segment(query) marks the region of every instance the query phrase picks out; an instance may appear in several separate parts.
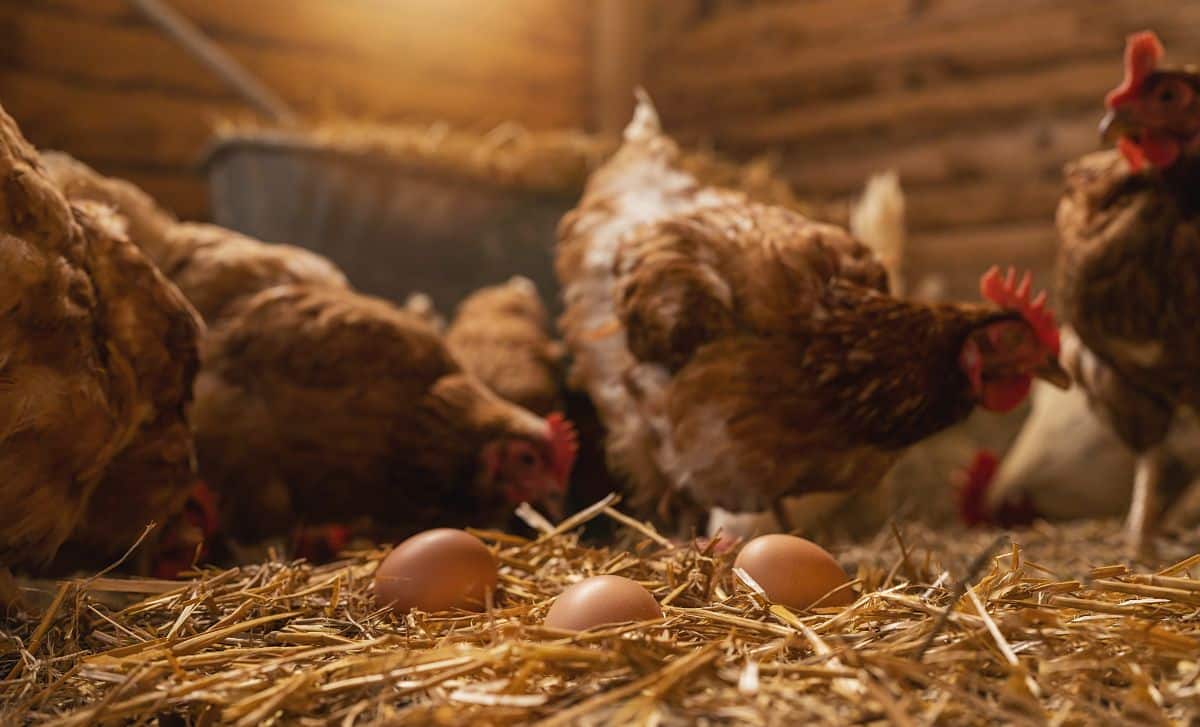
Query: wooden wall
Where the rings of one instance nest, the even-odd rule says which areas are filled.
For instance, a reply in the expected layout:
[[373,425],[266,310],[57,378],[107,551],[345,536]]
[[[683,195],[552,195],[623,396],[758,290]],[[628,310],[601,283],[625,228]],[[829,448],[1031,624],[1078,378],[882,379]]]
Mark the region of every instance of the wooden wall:
[[[1052,220],[1063,162],[1098,146],[1096,127],[1103,93],[1119,80],[1123,36],[1144,26],[1158,29],[1174,59],[1200,60],[1200,3],[1109,0],[684,0],[650,4],[636,0],[168,0],[299,110],[394,120],[445,119],[482,129],[511,118],[534,127],[588,127],[614,131],[629,114],[629,86],[642,74],[672,134],[744,156],[773,150],[802,194],[821,199],[848,199],[871,172],[897,168],[908,195],[911,238],[907,263],[912,273],[953,270],[952,292],[973,296],[975,274],[993,259],[1048,269],[1054,246]],[[108,172],[132,179],[188,217],[206,215],[206,185],[196,166],[216,119],[252,113],[226,87],[140,17],[125,0],[0,0],[0,101],[39,146],[63,148]]]
[[777,150],[784,170],[804,194],[827,199],[854,195],[868,173],[897,168],[908,196],[911,235],[907,262],[912,272],[953,271],[951,290],[958,295],[975,295],[975,276],[992,260],[1028,265],[1047,272],[1056,246],[1052,223],[1064,161],[1098,147],[1097,127],[1103,94],[1120,81],[1124,35],[1148,27],[1160,33],[1170,58],[1200,62],[1200,3],[1133,0],[709,0],[663,4],[651,19],[645,78],[669,128],[689,141],[707,140],[735,154]]
[[[507,0],[498,3],[469,0],[168,0],[185,15],[301,112],[319,111],[390,120],[446,120],[483,129],[512,118],[535,128],[585,125],[589,111],[588,5],[577,0]],[[130,178],[188,218],[207,215],[206,184],[196,167],[216,119],[248,115],[247,107],[218,80],[149,24],[124,0],[0,0],[0,102],[36,145],[64,149],[108,173]]]

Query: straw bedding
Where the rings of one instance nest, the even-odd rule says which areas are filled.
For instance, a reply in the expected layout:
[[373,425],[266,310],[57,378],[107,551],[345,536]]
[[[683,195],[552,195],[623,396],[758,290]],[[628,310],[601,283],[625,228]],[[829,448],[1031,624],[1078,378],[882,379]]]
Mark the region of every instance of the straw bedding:
[[[101,578],[48,587],[53,598],[42,618],[10,623],[0,650],[0,721],[78,725],[108,723],[211,724],[727,724],[870,723],[921,724],[1091,724],[1121,720],[1184,724],[1200,711],[1200,582],[1189,575],[1199,564],[1200,537],[1163,543],[1160,555],[1177,563],[1161,571],[1122,565],[1115,522],[1043,527],[998,538],[992,533],[936,532],[920,526],[891,526],[869,543],[834,550],[864,592],[852,607],[799,613],[770,604],[732,566],[732,555],[693,545],[677,546],[619,513],[611,497],[554,528],[529,516],[544,531],[536,540],[479,531],[498,551],[503,570],[493,608],[485,614],[413,614],[400,621],[374,608],[370,576],[385,551],[354,552],[332,565],[272,562],[225,570],[207,569],[182,583]],[[571,635],[539,626],[555,593],[583,576],[615,572],[644,583],[665,607],[663,620]],[[616,519],[621,547],[591,547],[580,542],[579,526],[593,518]]]
[[[337,153],[384,159],[419,172],[445,174],[482,184],[546,194],[577,196],[592,173],[618,149],[618,139],[575,131],[531,130],[515,123],[504,123],[486,132],[455,128],[446,123],[389,125],[341,120],[327,120],[300,127],[265,127],[246,120],[225,120],[217,128],[217,138],[259,137]],[[690,149],[683,152],[677,164],[706,184],[739,189],[760,202],[789,207],[831,222],[848,223],[848,209],[838,204],[810,205],[798,199],[788,183],[776,173],[773,158],[764,156],[743,164],[705,150]]]

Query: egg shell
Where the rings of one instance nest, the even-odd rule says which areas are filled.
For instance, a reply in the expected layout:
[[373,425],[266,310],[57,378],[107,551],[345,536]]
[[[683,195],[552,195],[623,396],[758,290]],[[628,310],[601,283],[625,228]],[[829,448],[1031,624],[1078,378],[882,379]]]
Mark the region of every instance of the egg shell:
[[588,578],[569,587],[561,593],[552,605],[545,619],[545,626],[552,628],[570,631],[583,631],[600,625],[651,620],[661,618],[663,614],[658,603],[646,589],[630,579],[613,575],[603,575]]
[[832,590],[851,580],[830,553],[813,542],[795,536],[780,534],[771,534],[756,538],[745,545],[735,560],[735,566],[742,569],[761,586],[772,602],[801,610],[807,609],[828,594],[817,606],[845,606],[853,602],[855,595],[849,587],[831,594]]
[[481,611],[485,606],[486,593],[496,587],[498,563],[492,552],[477,538],[461,530],[443,528],[430,530],[410,537],[395,548],[380,564],[375,575],[375,596],[378,606],[390,605],[398,616],[414,609],[431,612],[459,609]]

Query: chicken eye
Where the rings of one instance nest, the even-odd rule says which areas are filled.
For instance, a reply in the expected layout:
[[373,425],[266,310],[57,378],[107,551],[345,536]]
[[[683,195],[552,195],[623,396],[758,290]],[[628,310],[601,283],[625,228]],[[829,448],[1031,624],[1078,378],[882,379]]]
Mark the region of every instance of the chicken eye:
[[1160,85],[1155,94],[1156,100],[1161,106],[1172,108],[1181,108],[1190,104],[1192,92],[1190,88],[1184,83],[1177,81],[1170,81]]
[[528,468],[532,468],[536,463],[536,458],[530,451],[523,451],[518,454],[517,459],[518,463],[523,467]]

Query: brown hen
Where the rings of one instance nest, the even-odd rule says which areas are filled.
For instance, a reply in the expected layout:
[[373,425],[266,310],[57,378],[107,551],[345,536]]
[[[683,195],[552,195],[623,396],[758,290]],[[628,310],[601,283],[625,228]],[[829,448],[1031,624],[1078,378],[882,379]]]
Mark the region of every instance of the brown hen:
[[50,181],[37,156],[10,117],[0,111],[0,566],[65,567],[99,565],[128,549],[152,520],[160,523],[180,510],[195,480],[192,440],[184,416],[198,362],[197,339],[203,324],[182,295],[126,237],[108,209],[89,203],[69,204]]
[[446,334],[446,344],[459,363],[502,398],[543,416],[563,408],[562,388],[565,351],[561,343],[553,340],[547,332],[549,317],[533,282],[524,277],[515,277],[504,284],[484,288],[468,296],[459,306],[454,319]]
[[977,405],[1006,411],[1024,399],[1034,374],[1065,380],[1056,362],[1057,336],[1050,315],[1010,278],[987,277],[985,291],[1002,305],[933,305],[902,301],[887,294],[886,271],[870,251],[839,228],[813,222],[789,210],[757,204],[742,194],[702,185],[677,167],[678,147],[661,133],[652,106],[643,98],[619,153],[591,178],[580,204],[561,224],[557,266],[567,308],[561,322],[575,363],[572,377],[586,385],[607,428],[609,461],[630,480],[632,502],[644,516],[654,511],[671,520],[671,497],[682,493],[701,506],[738,511],[764,511],[783,495],[875,485],[908,446],[963,419]]
[[504,521],[516,505],[525,501],[553,508],[563,495],[575,449],[573,433],[561,416],[542,418],[495,395],[454,360],[436,331],[421,318],[384,301],[325,286],[278,286],[238,303],[206,339],[193,412],[202,474],[222,496],[227,523],[240,540],[287,534],[298,524],[346,523],[368,516],[392,538],[439,525],[493,526]]
[[1064,362],[1087,392],[1092,403],[1138,457],[1127,533],[1134,550],[1144,549],[1159,513],[1158,491],[1163,472],[1164,443],[1181,408],[1200,406],[1200,325],[1194,311],[1200,300],[1200,107],[1200,74],[1188,69],[1159,68],[1164,49],[1152,33],[1140,33],[1128,38],[1125,81],[1105,99],[1109,112],[1101,126],[1106,139],[1116,142],[1120,150],[1091,154],[1066,167],[1067,189],[1058,209],[1057,224],[1061,240],[1057,281],[1064,319],[1077,336],[1078,344],[1064,348]]

